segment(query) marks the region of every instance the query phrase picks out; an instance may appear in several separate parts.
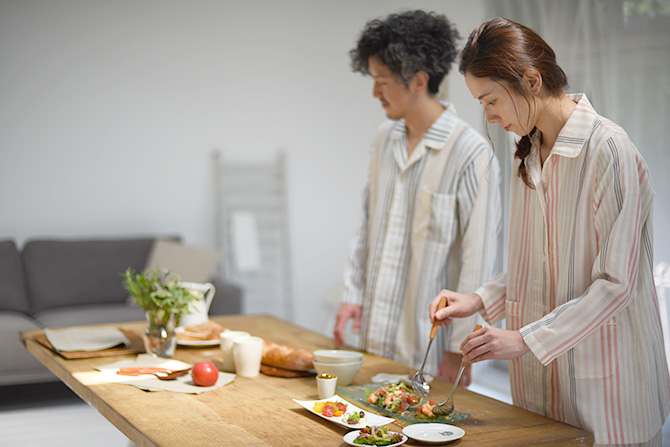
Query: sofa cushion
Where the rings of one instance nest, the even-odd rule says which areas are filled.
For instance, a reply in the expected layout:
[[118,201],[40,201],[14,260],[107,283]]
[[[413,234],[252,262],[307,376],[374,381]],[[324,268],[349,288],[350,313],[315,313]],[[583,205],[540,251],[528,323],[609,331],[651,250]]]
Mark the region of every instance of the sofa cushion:
[[21,261],[20,256],[15,243],[13,240],[0,241],[0,310],[29,313],[29,306]]
[[57,380],[56,376],[49,372],[21,343],[20,332],[25,331],[40,329],[39,324],[27,315],[18,312],[0,311],[0,354],[2,358],[0,365],[0,386],[10,384],[27,383]]
[[129,267],[136,271],[141,271],[144,267],[154,239],[150,238],[137,239],[73,240],[38,240],[30,241],[24,246],[22,254],[27,290],[31,313],[54,307],[88,304],[119,303],[125,302],[128,296],[122,285],[122,273]]

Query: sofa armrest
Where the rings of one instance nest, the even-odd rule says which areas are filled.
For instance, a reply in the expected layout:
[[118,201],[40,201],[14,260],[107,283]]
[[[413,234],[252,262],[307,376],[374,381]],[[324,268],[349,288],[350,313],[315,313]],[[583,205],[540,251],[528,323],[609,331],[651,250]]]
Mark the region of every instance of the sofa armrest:
[[243,306],[243,289],[237,285],[215,276],[210,279],[210,282],[216,287],[216,292],[209,311],[209,315],[241,314]]

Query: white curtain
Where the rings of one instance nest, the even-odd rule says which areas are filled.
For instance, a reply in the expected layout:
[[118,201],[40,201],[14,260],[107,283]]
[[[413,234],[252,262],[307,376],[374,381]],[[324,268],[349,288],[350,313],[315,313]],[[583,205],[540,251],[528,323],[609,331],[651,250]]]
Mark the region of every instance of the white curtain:
[[[567,74],[570,92],[585,92],[597,111],[623,127],[628,133],[648,163],[656,192],[654,216],[654,248],[655,262],[670,260],[670,0],[564,0],[560,1],[530,0],[487,0],[486,7],[487,18],[504,17],[521,23],[537,31],[556,52],[559,64]],[[491,126],[489,132],[497,150],[507,181],[512,174],[509,161],[514,154],[513,141]]]

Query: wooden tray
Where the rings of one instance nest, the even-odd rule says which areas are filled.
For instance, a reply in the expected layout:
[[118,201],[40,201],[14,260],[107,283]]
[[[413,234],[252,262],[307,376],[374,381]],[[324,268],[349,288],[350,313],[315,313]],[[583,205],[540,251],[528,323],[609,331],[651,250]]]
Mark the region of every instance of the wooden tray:
[[118,329],[130,340],[130,346],[124,346],[121,345],[107,349],[95,351],[59,351],[52,346],[43,332],[33,337],[34,340],[66,359],[80,359],[112,356],[141,353],[145,352],[142,336],[133,331],[121,328]]

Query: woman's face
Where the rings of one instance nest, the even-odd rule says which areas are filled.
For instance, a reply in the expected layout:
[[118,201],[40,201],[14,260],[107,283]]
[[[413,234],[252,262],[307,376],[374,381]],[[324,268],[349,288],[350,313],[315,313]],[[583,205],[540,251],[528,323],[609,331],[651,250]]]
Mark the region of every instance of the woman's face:
[[525,136],[535,127],[536,115],[531,100],[517,93],[504,81],[496,81],[489,78],[476,77],[469,72],[464,75],[466,83],[471,93],[483,106],[487,122],[491,124],[496,123],[505,131],[512,132],[520,136]]

